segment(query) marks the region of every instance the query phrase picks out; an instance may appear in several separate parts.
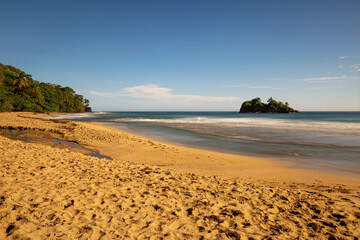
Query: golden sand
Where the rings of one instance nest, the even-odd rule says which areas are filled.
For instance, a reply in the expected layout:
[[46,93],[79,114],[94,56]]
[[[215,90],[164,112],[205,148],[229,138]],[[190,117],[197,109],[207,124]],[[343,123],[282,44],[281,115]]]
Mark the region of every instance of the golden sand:
[[110,157],[114,160],[103,159],[89,156],[71,149],[53,147],[43,143],[27,143],[10,139],[0,136],[0,239],[187,239],[353,239],[360,234],[360,179],[344,178],[307,171],[285,168],[263,159],[232,155],[181,147],[154,141],[98,124],[44,119],[38,119],[43,114],[23,113],[0,113],[0,128],[31,129],[47,134],[51,137],[76,142]]

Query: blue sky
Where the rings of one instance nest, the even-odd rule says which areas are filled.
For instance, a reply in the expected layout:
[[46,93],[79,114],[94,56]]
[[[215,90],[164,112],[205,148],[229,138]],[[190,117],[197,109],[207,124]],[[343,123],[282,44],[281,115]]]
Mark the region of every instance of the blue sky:
[[243,101],[258,97],[265,101],[270,97],[283,101],[300,110],[360,110],[360,1],[276,1],[186,1],[150,1],[63,1],[14,1],[1,2],[0,27],[0,62],[17,67],[33,75],[36,80],[69,86],[89,99],[94,110],[232,110],[237,111]]

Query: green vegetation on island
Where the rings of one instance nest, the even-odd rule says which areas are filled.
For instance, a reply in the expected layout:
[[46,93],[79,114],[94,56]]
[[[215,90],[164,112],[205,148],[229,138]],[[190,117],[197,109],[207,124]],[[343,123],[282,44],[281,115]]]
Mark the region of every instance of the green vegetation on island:
[[298,111],[290,107],[289,106],[288,102],[282,103],[284,102],[279,102],[275,101],[271,96],[266,103],[262,103],[260,98],[255,98],[251,100],[247,101],[244,102],[241,107],[239,113],[297,113]]
[[82,95],[76,94],[72,88],[49,83],[40,82],[33,79],[31,75],[21,70],[9,65],[4,65],[0,63],[0,112],[9,111],[53,112],[91,112],[91,108],[89,106],[89,100],[85,99]]

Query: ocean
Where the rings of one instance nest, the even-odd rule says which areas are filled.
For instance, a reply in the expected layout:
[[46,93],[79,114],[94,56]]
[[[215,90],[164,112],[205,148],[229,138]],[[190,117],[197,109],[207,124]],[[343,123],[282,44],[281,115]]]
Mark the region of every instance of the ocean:
[[300,168],[336,171],[346,175],[360,176],[360,112],[303,112],[296,114],[240,114],[236,112],[96,112],[92,113],[63,114],[55,115],[51,118],[77,121],[98,122],[123,129],[132,133],[156,140],[172,143],[179,145],[227,153],[271,158],[275,161],[281,161],[288,164],[295,168]]

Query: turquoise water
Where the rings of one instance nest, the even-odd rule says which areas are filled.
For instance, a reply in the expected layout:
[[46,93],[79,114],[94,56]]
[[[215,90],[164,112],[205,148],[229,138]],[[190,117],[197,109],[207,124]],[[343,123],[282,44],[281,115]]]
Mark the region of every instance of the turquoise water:
[[287,161],[293,163],[294,167],[331,170],[360,175],[360,112],[302,112],[298,114],[239,114],[235,112],[96,112],[92,113],[57,115],[53,118],[95,122],[102,122],[111,126],[124,128],[128,131],[150,138],[187,146],[229,153],[256,156],[263,156]]

